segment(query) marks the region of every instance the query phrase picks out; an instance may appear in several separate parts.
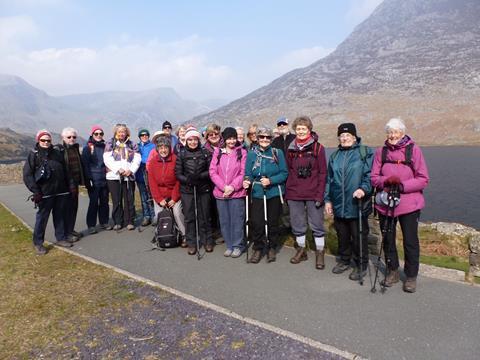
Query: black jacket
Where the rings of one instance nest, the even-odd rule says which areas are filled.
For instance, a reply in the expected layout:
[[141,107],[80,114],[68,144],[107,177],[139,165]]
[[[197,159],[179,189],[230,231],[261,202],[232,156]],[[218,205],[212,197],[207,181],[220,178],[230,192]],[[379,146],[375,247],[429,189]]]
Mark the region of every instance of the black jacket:
[[[62,193],[69,191],[69,180],[63,155],[57,147],[51,146],[47,149],[42,148],[37,144],[33,150],[29,152],[28,156],[23,169],[23,180],[28,189],[33,193],[41,193],[44,195],[50,195]],[[49,169],[50,176],[47,180],[43,180],[37,183],[35,180],[35,173],[44,163]]]
[[193,150],[186,146],[181,149],[177,157],[175,171],[176,176],[180,183],[180,189],[181,193],[193,194],[193,185],[197,186],[197,192],[202,193],[211,192],[211,184],[209,176],[209,167],[211,156],[207,150],[200,146]]
[[276,148],[283,151],[285,156],[287,155],[287,151],[289,146],[291,142],[295,139],[296,135],[290,133],[285,136],[285,139],[283,135],[279,136],[272,140],[272,147]]

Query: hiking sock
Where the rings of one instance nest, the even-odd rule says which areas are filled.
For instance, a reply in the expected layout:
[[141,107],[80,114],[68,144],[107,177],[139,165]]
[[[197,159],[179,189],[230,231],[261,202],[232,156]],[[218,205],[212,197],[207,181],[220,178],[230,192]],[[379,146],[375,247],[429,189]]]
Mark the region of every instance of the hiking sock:
[[316,237],[314,238],[315,242],[316,248],[318,251],[322,251],[324,249],[325,243],[325,239],[322,235],[322,237]]
[[304,235],[302,236],[298,236],[296,237],[296,241],[299,247],[305,248],[306,238],[306,236]]

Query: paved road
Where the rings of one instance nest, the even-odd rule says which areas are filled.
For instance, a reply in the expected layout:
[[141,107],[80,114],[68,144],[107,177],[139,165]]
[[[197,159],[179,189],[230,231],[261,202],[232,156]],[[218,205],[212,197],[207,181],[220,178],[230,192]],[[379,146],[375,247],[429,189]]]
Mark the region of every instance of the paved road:
[[[368,277],[363,287],[347,279],[349,274],[335,275],[330,271],[334,264],[334,257],[326,258],[326,270],[320,271],[314,269],[313,257],[299,265],[291,265],[288,260],[293,254],[293,249],[283,248],[275,263],[245,264],[245,257],[234,259],[222,257],[223,246],[217,247],[214,253],[208,254],[200,261],[186,254],[185,250],[179,248],[166,251],[149,251],[153,227],[140,233],[136,231],[116,233],[111,231],[84,237],[72,250],[158,282],[243,315],[367,358],[380,359],[478,359],[480,352],[480,288],[426,277],[419,277],[418,291],[414,294],[404,294],[400,286],[389,289],[386,294],[371,294]],[[34,225],[34,212],[31,203],[25,202],[27,192],[23,186],[0,186],[0,201],[30,225]],[[83,229],[87,198],[81,197],[77,229]],[[51,227],[48,234],[51,240]]]

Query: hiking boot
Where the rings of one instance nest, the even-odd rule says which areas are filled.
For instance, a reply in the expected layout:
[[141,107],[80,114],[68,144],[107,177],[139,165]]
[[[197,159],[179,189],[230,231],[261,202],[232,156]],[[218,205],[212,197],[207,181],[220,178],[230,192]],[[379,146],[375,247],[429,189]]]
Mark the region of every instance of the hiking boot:
[[308,260],[308,256],[307,253],[303,247],[298,247],[296,254],[290,259],[290,263],[294,264],[298,264],[302,261],[304,261]]
[[96,234],[97,232],[96,228],[94,227],[89,227],[88,229],[88,233],[91,235]]
[[332,273],[336,274],[340,274],[346,271],[350,268],[350,265],[342,262],[338,262],[332,270]]
[[316,261],[315,265],[316,269],[323,270],[325,267],[324,254],[325,256],[325,248],[322,250],[316,250],[315,253],[316,257]]
[[58,241],[54,243],[54,245],[62,247],[68,248],[73,246],[72,243],[69,242],[65,240],[60,240],[62,241]]
[[151,220],[148,218],[144,218],[141,224],[141,226],[145,227],[146,226],[150,225],[151,224]]
[[232,255],[233,251],[234,250],[228,249],[224,252],[223,256],[224,255],[226,257],[230,257]]
[[385,279],[380,282],[381,285],[386,287],[390,287],[399,282],[400,278],[400,274],[398,270],[398,269],[394,270],[389,270],[387,275]]
[[76,236],[74,236],[73,234],[69,236],[65,241],[67,241],[72,244],[80,240],[80,238]]
[[72,230],[72,235],[78,238],[79,239],[83,237],[83,234],[80,232],[78,232],[74,230],[73,232]]
[[276,253],[275,249],[271,248],[268,250],[267,257],[267,263],[275,262],[276,260]]
[[205,250],[208,254],[209,253],[213,252],[214,247],[213,244],[206,244],[205,246]]
[[135,226],[132,224],[128,224],[126,228],[130,231],[135,229]]
[[403,291],[409,293],[414,293],[416,290],[416,277],[407,277],[406,281],[404,283],[403,287]]
[[357,267],[353,269],[349,276],[349,279],[353,281],[359,281],[362,277],[362,280],[365,276],[367,272],[367,270],[365,270],[359,271],[359,268]]
[[116,224],[112,227],[114,228],[112,229],[117,231],[122,229],[122,226],[120,224]]
[[237,258],[241,256],[242,254],[242,250],[239,248],[235,248],[232,253],[231,256],[233,258]]
[[195,255],[197,251],[196,247],[192,246],[191,246],[189,247],[188,248],[188,252],[187,250],[188,255]]
[[262,255],[262,251],[260,250],[254,250],[253,254],[252,255],[249,260],[249,263],[258,264],[260,262]]
[[112,230],[112,226],[107,223],[108,224],[102,224],[100,225],[102,229],[108,231]]
[[185,248],[189,246],[188,245],[185,237],[183,237],[181,241],[181,245],[180,243],[181,248]]
[[47,254],[47,249],[42,245],[34,245],[35,251],[36,251],[36,255],[42,256],[43,255]]

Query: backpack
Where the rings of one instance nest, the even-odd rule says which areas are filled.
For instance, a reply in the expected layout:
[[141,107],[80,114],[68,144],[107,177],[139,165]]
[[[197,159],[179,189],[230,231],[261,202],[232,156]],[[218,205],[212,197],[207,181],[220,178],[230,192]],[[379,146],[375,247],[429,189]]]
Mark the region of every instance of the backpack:
[[414,144],[410,142],[405,148],[405,159],[400,161],[401,160],[387,160],[388,149],[385,145],[382,149],[381,164],[381,169],[385,163],[402,164],[409,166],[414,172],[412,158],[413,148]]
[[152,241],[158,248],[172,248],[180,246],[181,239],[180,233],[174,219],[173,212],[171,209],[164,208],[157,214],[157,223]]
[[[360,155],[362,161],[366,161],[365,160],[367,156],[367,146],[365,145],[359,145],[359,149]],[[338,152],[341,150],[337,149],[330,157],[330,158],[332,161],[333,162],[338,154]]]

